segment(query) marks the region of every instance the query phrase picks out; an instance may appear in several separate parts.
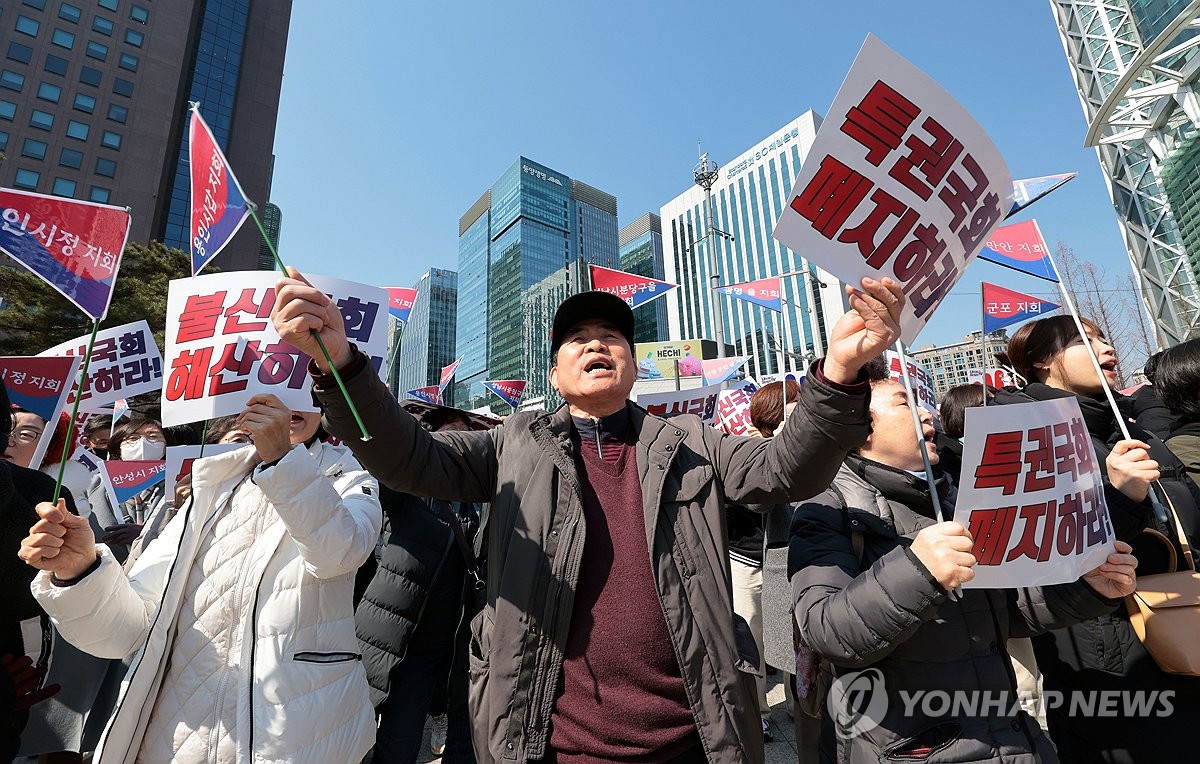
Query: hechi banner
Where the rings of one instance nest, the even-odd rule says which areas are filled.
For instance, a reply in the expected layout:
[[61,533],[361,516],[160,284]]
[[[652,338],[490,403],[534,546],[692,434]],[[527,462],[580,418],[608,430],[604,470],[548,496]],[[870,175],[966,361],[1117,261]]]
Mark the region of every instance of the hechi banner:
[[1040,317],[1046,313],[1058,308],[1058,304],[986,282],[981,282],[982,292],[983,327],[984,333],[990,333],[1019,322]]
[[678,414],[695,414],[706,424],[713,425],[718,399],[721,388],[718,384],[703,387],[684,390],[642,394],[637,396],[636,403],[646,409],[649,413],[659,416],[670,416]]
[[197,275],[230,241],[250,213],[249,204],[213,134],[194,104],[189,124],[189,164],[191,199],[190,233],[192,268],[193,275]]
[[406,324],[417,299],[418,290],[414,288],[387,288],[389,299],[389,315]]
[[[163,375],[161,354],[147,322],[143,320],[103,330],[98,333],[90,357],[87,373],[87,380],[83,380],[80,407],[86,411],[94,411],[114,403],[118,400],[161,389]],[[82,357],[91,335],[84,335],[60,344],[40,353],[40,357],[69,355]],[[73,385],[66,402],[68,406],[74,403],[75,393]]]
[[[918,405],[930,412],[934,419],[939,419],[937,403],[936,388],[933,376],[925,365],[920,362],[908,357],[908,371],[914,387],[914,392]],[[904,385],[903,372],[899,354],[893,351],[885,351],[886,358],[891,378]]]
[[[273,394],[294,411],[313,411],[308,370],[309,357],[279,337],[270,320],[278,274],[270,271],[220,273],[171,281],[168,292],[166,338],[166,381],[162,388],[162,422],[168,426],[242,412],[248,399],[257,394]],[[347,337],[369,357],[376,371],[381,368],[388,334],[387,292],[380,288],[322,276],[305,274],[312,285],[326,293],[341,312]]]
[[911,344],[1011,205],[1013,189],[1007,166],[989,137],[964,109],[936,83],[873,36],[868,36],[818,133],[773,233],[776,239],[845,282],[857,286],[863,277],[897,280],[908,298],[901,319],[901,340]]
[[730,297],[747,301],[777,312],[782,312],[782,294],[780,280],[777,276],[769,278],[717,287],[715,291]]
[[[100,462],[102,480],[114,512],[120,512],[120,507],[124,502],[165,479],[165,461],[133,461],[111,460]],[[133,517],[132,522],[144,523],[147,518],[141,517]]]
[[713,426],[724,433],[732,435],[748,435],[752,426],[750,415],[750,399],[759,388],[758,384],[752,379],[748,377],[735,387],[721,391],[718,397],[717,410]]
[[984,248],[980,253],[980,258],[997,264],[1053,282],[1059,282],[1059,277],[1050,258],[1050,253],[1038,226],[1035,220],[1029,220],[997,228],[987,240]]
[[666,294],[677,285],[648,277],[594,265],[590,265],[590,271],[593,290],[606,292],[622,298],[632,308],[638,307]]
[[523,397],[527,384],[527,380],[493,380],[481,382],[484,388],[498,397],[516,411]]
[[130,213],[123,208],[8,189],[0,189],[0,249],[63,295],[94,320],[103,317],[107,312],[131,221]]
[[1075,397],[1028,403],[967,409],[961,484],[954,519],[966,527],[974,539],[975,577],[963,588],[1021,588],[1070,582],[1103,563],[1114,547],[1114,533],[1105,502],[1102,478],[1092,443]]
[[12,404],[39,416],[47,423],[29,464],[19,465],[36,469],[40,465],[55,431],[55,427],[64,408],[73,382],[76,378],[81,358],[74,356],[55,357],[0,357],[0,376]]
[[436,385],[408,390],[405,394],[410,398],[434,405],[442,405],[442,398],[441,396],[442,388]]

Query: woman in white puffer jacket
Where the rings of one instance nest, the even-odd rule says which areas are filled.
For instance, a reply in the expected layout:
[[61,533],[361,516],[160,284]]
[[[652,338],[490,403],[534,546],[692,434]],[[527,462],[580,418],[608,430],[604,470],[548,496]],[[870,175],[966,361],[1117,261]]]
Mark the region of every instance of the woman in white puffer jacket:
[[289,411],[275,396],[254,396],[238,422],[251,435],[255,446],[200,460],[193,467],[193,496],[126,575],[104,545],[96,545],[89,523],[45,502],[36,506],[41,517],[21,546],[20,557],[41,570],[31,588],[64,637],[81,649],[97,656],[119,658],[137,651],[96,757],[99,764],[182,762],[285,762],[321,764],[359,761],[374,743],[375,722],[353,626],[353,575],[373,550],[382,523],[377,484],[346,449],[318,441],[319,415]]

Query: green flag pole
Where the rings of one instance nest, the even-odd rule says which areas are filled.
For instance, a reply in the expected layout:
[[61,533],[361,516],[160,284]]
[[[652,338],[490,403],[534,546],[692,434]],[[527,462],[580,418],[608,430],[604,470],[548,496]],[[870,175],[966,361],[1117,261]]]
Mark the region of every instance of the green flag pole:
[[[316,340],[334,378],[360,430],[360,440],[366,442],[372,439],[366,428],[363,420],[349,394],[344,382],[318,332],[312,331],[313,335]],[[256,213],[255,206],[251,203],[248,207],[249,212],[260,232],[262,239],[271,253],[279,269],[285,277],[290,277],[286,267],[269,237]]]
[[[81,398],[83,386],[86,382],[91,355],[100,324],[100,319],[96,317],[93,321],[93,328],[83,357],[82,366],[76,384],[75,399],[73,403],[62,454],[56,479],[52,502],[56,504],[60,497],[65,468],[70,456],[76,419]],[[48,424],[53,427],[53,422]]]

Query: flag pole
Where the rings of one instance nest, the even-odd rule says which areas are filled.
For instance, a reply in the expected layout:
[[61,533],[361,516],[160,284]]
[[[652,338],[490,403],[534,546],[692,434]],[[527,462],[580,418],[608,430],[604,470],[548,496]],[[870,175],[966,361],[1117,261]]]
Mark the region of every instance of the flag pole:
[[[339,371],[333,361],[319,333],[313,329],[312,333],[333,376],[360,430],[360,441],[367,442],[372,439],[358,410],[351,398]],[[248,203],[247,208],[260,232],[262,239],[267,246],[284,278],[290,276],[274,245],[256,213],[256,206],[252,203]]]
[[72,449],[70,447],[73,440],[76,418],[80,404],[83,385],[86,383],[91,354],[93,349],[101,320],[100,318],[94,318],[92,331],[85,352],[80,373],[76,383],[75,399],[73,403],[62,454],[56,478],[55,488],[53,494],[52,503],[56,504],[60,497],[65,469]]

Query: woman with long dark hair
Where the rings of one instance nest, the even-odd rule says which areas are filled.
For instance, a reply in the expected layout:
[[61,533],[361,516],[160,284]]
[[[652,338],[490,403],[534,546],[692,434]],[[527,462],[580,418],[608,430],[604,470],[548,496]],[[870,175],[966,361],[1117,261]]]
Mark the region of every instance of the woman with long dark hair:
[[[1200,717],[1200,679],[1164,673],[1134,635],[1123,604],[1109,614],[1033,638],[1038,665],[1044,675],[1044,693],[1059,692],[1065,703],[1046,710],[1050,731],[1063,762],[1153,762],[1174,760]],[[1116,390],[1116,352],[1094,322],[1082,320],[1104,376],[1099,378],[1071,316],[1057,316],[1025,324],[1011,338],[1007,353],[1015,370],[1030,382],[1017,392],[998,390],[994,402],[999,405],[1072,397],[1077,400],[1104,476],[1105,498],[1116,535],[1133,546],[1140,576],[1166,572],[1166,548],[1143,530],[1154,528],[1172,540],[1177,535],[1156,509],[1149,493],[1155,490],[1159,506],[1171,504],[1186,528],[1195,528],[1200,512],[1200,492],[1162,440],[1133,420],[1130,399],[1114,393],[1133,440],[1125,440],[1105,394],[1105,387]],[[1122,698],[1131,693],[1173,692],[1171,713],[1161,716],[1162,706],[1138,717],[1123,710],[1120,717],[1081,712],[1079,706],[1071,707],[1072,692],[1096,693],[1115,692]]]

